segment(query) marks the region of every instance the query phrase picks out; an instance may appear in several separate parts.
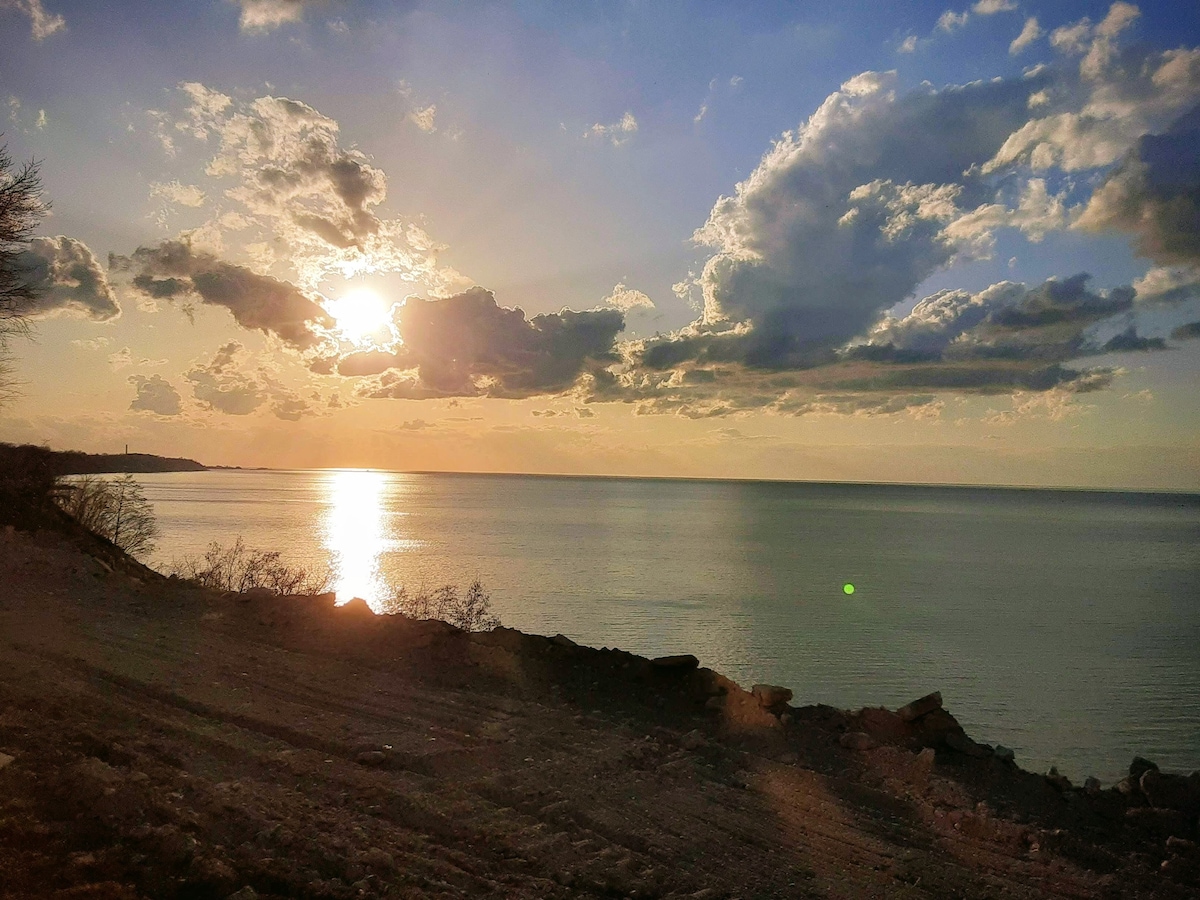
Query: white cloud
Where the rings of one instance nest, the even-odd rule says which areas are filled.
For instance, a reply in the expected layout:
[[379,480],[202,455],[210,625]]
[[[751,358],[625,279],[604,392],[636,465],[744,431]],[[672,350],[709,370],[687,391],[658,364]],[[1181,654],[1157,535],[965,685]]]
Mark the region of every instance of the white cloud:
[[970,17],[968,11],[956,12],[950,9],[942,13],[937,22],[936,28],[942,31],[949,33],[964,26]]
[[707,102],[703,102],[700,107],[699,110],[693,119],[694,123],[699,124],[705,117],[709,108]]
[[972,10],[976,15],[986,16],[1016,10],[1018,5],[1014,0],[979,0],[972,6]]
[[151,184],[150,196],[161,198],[169,203],[173,203],[192,208],[200,207],[205,203],[206,195],[202,189],[194,185],[186,185],[177,180],[169,182],[155,182]]
[[603,138],[609,139],[613,146],[620,146],[628,141],[638,130],[638,123],[632,112],[626,111],[619,121],[608,125],[596,123],[584,133],[584,137]]
[[1021,32],[1012,42],[1009,47],[1010,55],[1017,55],[1034,42],[1044,35],[1044,31],[1040,26],[1037,17],[1027,17]]
[[431,104],[423,108],[418,108],[409,112],[406,118],[419,129],[426,133],[432,133],[438,130],[435,121],[437,109],[435,104]]
[[270,31],[282,25],[301,21],[308,6],[314,5],[314,0],[229,0],[241,6],[240,26],[243,31]]
[[52,35],[66,28],[66,21],[62,15],[47,12],[43,5],[42,0],[0,0],[0,9],[11,9],[16,10],[28,16],[31,23],[32,38],[39,42]]
[[611,293],[601,302],[605,305],[627,313],[635,309],[653,309],[655,306],[651,299],[643,292],[627,288],[623,283],[617,283]]
[[898,52],[907,54],[908,53],[914,53],[918,46],[918,38],[914,35],[908,35],[901,43],[898,48]]

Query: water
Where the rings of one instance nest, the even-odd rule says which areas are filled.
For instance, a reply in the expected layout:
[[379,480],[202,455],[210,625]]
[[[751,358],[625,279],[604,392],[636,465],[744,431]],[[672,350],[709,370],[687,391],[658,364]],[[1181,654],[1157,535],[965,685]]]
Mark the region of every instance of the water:
[[745,685],[763,681],[791,686],[799,703],[896,706],[936,688],[972,736],[1014,748],[1026,769],[1055,765],[1078,780],[1090,773],[1115,782],[1136,752],[1184,773],[1200,766],[1200,496],[884,486],[400,474],[374,471],[216,472],[139,475],[162,528],[158,565],[240,534],[249,546],[282,550],[293,561],[333,567],[340,599],[361,596],[382,608],[391,583],[431,587],[482,579],[505,625],[649,655],[688,652]]

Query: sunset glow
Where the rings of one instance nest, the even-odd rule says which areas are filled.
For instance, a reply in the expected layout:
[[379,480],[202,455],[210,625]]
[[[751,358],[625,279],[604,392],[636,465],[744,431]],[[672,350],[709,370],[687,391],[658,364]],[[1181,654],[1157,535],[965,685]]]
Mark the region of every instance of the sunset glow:
[[337,299],[326,301],[324,307],[334,319],[340,336],[358,346],[383,345],[393,340],[395,336],[391,328],[391,304],[370,288],[358,288]]

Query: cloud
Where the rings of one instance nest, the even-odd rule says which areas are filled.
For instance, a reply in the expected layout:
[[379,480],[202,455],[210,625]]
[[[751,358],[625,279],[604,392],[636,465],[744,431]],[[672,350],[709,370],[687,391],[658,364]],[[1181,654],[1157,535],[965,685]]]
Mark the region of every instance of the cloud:
[[286,24],[302,21],[306,8],[315,5],[316,0],[229,0],[241,6],[240,26],[243,31],[269,31]]
[[432,133],[437,131],[435,120],[437,109],[435,104],[431,104],[425,107],[415,109],[409,112],[406,118],[411,122],[420,130],[426,133]]
[[133,364],[132,353],[130,347],[125,347],[115,352],[108,357],[109,364],[114,371],[127,367]]
[[972,6],[972,10],[976,15],[985,16],[992,15],[1003,12],[1007,12],[1017,10],[1018,6],[1015,0],[979,0]]
[[1045,34],[1036,17],[1028,17],[1020,33],[1012,42],[1009,47],[1009,54],[1017,55]]
[[[1200,104],[1161,134],[1143,136],[1091,197],[1075,226],[1081,230],[1097,232],[1119,230],[1133,233],[1138,253],[1161,265],[1188,265],[1200,268],[1200,153]],[[1198,59],[1197,73],[1200,78],[1200,63]]]
[[174,181],[162,183],[158,182],[151,184],[150,197],[160,197],[167,202],[193,208],[201,207],[205,203],[206,195],[202,189],[194,185],[186,185],[174,179]]
[[160,375],[133,375],[128,378],[128,382],[135,386],[136,394],[129,406],[131,410],[148,412],[163,416],[178,416],[182,410],[182,399],[175,387]]
[[28,16],[31,23],[32,38],[39,42],[52,35],[66,29],[66,21],[62,15],[47,12],[43,5],[42,0],[0,0],[0,9],[11,9],[16,10]]
[[[233,184],[224,189],[225,199],[238,205],[238,217],[215,219],[193,232],[196,241],[206,238],[209,250],[218,251],[223,237],[235,231],[245,231],[272,248],[273,260],[287,260],[301,288],[314,289],[331,274],[346,277],[376,273],[397,273],[406,281],[420,283],[439,294],[461,289],[469,282],[452,269],[439,264],[437,256],[444,249],[413,221],[382,217],[378,211],[387,194],[387,177],[361,150],[340,145],[340,124],[303,102],[269,95],[243,103],[200,83],[182,83],[179,90],[189,103],[180,117],[166,116],[172,134],[188,134],[200,141],[217,145],[205,168],[206,175]],[[434,124],[431,107],[427,124]]]
[[322,329],[333,328],[333,320],[321,306],[295,285],[221,260],[210,254],[195,251],[187,239],[162,242],[155,246],[139,248],[128,257],[110,256],[110,266],[115,270],[133,273],[132,285],[135,289],[152,298],[188,301],[197,297],[202,303],[227,308],[241,327],[275,335],[292,346],[301,349],[313,347],[322,340]]
[[704,295],[704,315],[693,336],[708,344],[716,339],[699,334],[744,325],[718,340],[728,357],[758,368],[784,368],[816,364],[835,347],[868,329],[883,311],[906,299],[919,283],[979,240],[978,230],[958,236],[950,226],[965,214],[961,204],[992,199],[975,178],[961,174],[989,158],[1027,115],[1027,100],[1037,81],[989,82],[895,97],[895,74],[865,73],[845,83],[798,131],[785,133],[733,196],[719,199],[695,240],[716,250],[698,279]]
[[283,384],[264,367],[250,368],[248,352],[239,341],[230,341],[220,347],[211,360],[195,365],[183,376],[191,385],[194,396],[204,408],[228,415],[241,416],[253,413],[265,406],[277,418],[292,421],[316,412],[315,408],[295,391]]
[[597,123],[583,133],[585,138],[607,138],[615,146],[620,146],[627,142],[638,130],[638,123],[632,112],[626,111],[619,121],[608,125]]
[[908,35],[900,44],[897,52],[904,53],[913,53],[917,49],[919,41],[916,35]]
[[1171,336],[1177,340],[1200,339],[1200,321],[1194,321],[1180,326],[1173,330]]
[[521,310],[497,306],[493,295],[480,287],[439,301],[411,297],[396,311],[396,328],[402,342],[392,350],[349,353],[336,362],[336,371],[342,375],[376,376],[358,387],[359,397],[418,399],[463,396],[523,397],[559,393],[570,389],[585,370],[618,362],[613,342],[625,323],[622,312],[612,309],[544,314],[527,319]]
[[121,311],[104,269],[92,251],[82,242],[61,235],[56,237],[37,237],[31,241],[28,249],[17,254],[16,265],[25,272],[24,278],[36,291],[36,297],[16,310],[20,314],[41,318],[66,313],[82,314],[95,321],[109,321],[118,317]]
[[946,10],[939,18],[936,25],[937,29],[949,33],[964,26],[967,22],[970,14],[966,11],[958,12],[951,10]]
[[637,309],[654,309],[656,304],[643,292],[627,288],[623,283],[617,283],[611,293],[603,300],[603,304],[624,313]]

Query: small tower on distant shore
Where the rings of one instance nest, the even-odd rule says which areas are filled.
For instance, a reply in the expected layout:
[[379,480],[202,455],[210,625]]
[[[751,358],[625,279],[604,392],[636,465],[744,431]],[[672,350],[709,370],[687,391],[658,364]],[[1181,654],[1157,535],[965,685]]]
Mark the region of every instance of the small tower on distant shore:
[[125,447],[125,455],[128,456],[129,454],[128,444],[126,444]]

